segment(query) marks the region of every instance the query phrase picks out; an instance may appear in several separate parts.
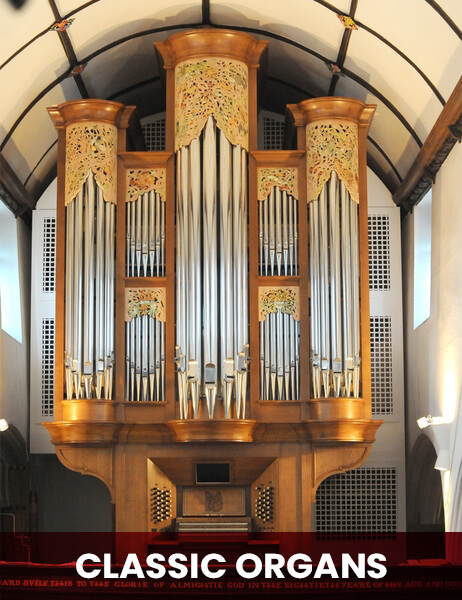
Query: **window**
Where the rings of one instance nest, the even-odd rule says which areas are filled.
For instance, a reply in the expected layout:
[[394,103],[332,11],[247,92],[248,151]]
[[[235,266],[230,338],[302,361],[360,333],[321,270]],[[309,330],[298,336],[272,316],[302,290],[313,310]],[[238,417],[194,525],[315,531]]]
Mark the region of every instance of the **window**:
[[431,232],[432,210],[432,192],[431,189],[414,209],[414,329],[423,323],[430,315],[431,285]]
[[9,335],[21,344],[22,342],[22,329],[21,306],[18,255],[18,239],[16,218],[2,202],[0,202],[0,310],[1,328]]

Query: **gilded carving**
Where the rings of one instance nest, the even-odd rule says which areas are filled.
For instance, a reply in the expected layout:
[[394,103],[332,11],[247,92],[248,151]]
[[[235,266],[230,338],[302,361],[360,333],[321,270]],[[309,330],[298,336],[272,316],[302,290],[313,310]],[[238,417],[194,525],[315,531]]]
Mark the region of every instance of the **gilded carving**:
[[134,288],[125,290],[125,321],[131,321],[131,319],[137,317],[148,316],[162,322],[166,322],[166,307],[165,288]]
[[248,150],[248,69],[246,65],[238,61],[226,58],[208,57],[179,63],[175,71],[175,150],[188,145],[191,141],[199,136],[206,123],[209,116],[213,115],[218,126],[233,145],[239,145]]
[[358,140],[357,127],[354,123],[327,120],[323,121],[316,121],[307,125],[306,132],[306,140],[307,148],[306,152],[307,170],[307,196],[308,202],[317,199],[323,187],[330,177],[332,171],[336,172],[349,191],[354,201],[359,202],[358,172]]
[[298,172],[296,168],[258,168],[258,200],[263,201],[268,197],[271,191],[272,187],[277,187],[282,191],[284,191],[298,199]]
[[135,201],[141,194],[153,191],[158,193],[162,201],[165,201],[166,195],[166,168],[157,168],[146,170],[136,169],[127,170],[127,201]]
[[109,202],[116,204],[117,198],[116,180],[117,158],[117,128],[113,125],[104,123],[80,122],[69,126],[66,131],[66,169],[65,192],[65,205],[69,204],[80,191],[90,171],[94,174],[95,181],[102,191],[104,199]]
[[259,288],[259,321],[264,321],[267,314],[274,314],[279,311],[284,314],[291,314],[296,321],[300,321],[299,308],[299,290],[298,286],[281,286],[277,287],[271,286],[263,286]]

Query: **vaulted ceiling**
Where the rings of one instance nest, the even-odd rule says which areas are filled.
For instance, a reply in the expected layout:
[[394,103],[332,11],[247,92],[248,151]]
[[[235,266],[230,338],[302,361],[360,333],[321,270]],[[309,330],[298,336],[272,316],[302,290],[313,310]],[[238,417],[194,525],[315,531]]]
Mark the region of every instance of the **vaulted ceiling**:
[[[369,164],[393,193],[406,175],[460,78],[462,62],[462,5],[461,0],[260,0],[96,0],[0,0],[0,151],[33,199],[37,199],[55,172],[57,152],[56,133],[46,110],[47,106],[82,97],[97,97],[137,105],[139,118],[161,111],[166,104],[152,43],[189,28],[207,26],[239,29],[269,41],[268,76],[263,103],[267,109],[284,112],[285,103],[294,103],[311,96],[350,96],[378,106],[369,136],[368,145]],[[60,31],[53,30],[53,24],[64,22]],[[345,25],[340,17],[349,17],[353,20]]]

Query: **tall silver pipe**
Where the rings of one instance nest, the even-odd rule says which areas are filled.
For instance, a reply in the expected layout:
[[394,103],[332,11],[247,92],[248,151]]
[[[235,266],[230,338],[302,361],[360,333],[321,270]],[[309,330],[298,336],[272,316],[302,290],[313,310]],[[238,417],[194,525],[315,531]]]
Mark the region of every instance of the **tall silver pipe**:
[[[247,154],[245,150],[240,147],[241,161],[241,183],[240,187],[241,191],[240,195],[241,205],[240,215],[241,243],[241,259],[242,303],[241,340],[241,348],[244,352],[246,369],[250,358],[246,353],[246,346],[248,343],[248,284],[247,274],[248,258],[248,242],[247,219],[248,212],[247,203]],[[246,389],[244,389],[244,396],[246,393]]]
[[130,263],[131,267],[130,272],[131,276],[134,277],[136,273],[136,211],[137,205],[135,201],[129,203],[130,219]]
[[263,214],[263,231],[264,233],[263,238],[264,260],[264,272],[260,273],[263,275],[268,275],[269,259],[269,200],[267,197],[263,202],[263,208],[262,206]]
[[352,303],[353,325],[353,350],[354,362],[353,391],[354,397],[359,397],[360,379],[360,317],[359,294],[359,257],[358,212],[358,204],[350,197],[350,215],[351,237],[351,253],[352,275]]
[[[96,247],[95,252],[96,256],[95,275],[95,305],[96,309],[95,320],[96,383],[96,398],[101,399],[103,381],[105,352],[104,351],[104,321],[105,299],[104,276],[105,247],[104,243],[105,235],[105,220],[104,216],[105,204],[101,190],[98,185],[96,192],[97,192],[96,205]],[[130,204],[126,209],[130,213]]]
[[[233,275],[234,305],[235,309],[234,316],[234,344],[235,360],[237,365],[237,355],[241,350],[243,345],[241,337],[241,328],[242,314],[240,310],[242,306],[242,283],[241,240],[242,232],[240,227],[241,221],[240,213],[241,207],[241,161],[240,148],[234,145],[233,150],[233,204],[232,208],[233,212],[233,254]],[[237,306],[240,309],[236,310]]]
[[113,355],[114,350],[113,345],[113,337],[114,317],[113,313],[114,307],[114,225],[115,220],[114,217],[115,206],[110,202],[105,202],[105,300],[105,354],[106,360],[104,376],[105,381],[104,386],[106,399],[112,399]]
[[298,204],[297,200],[293,197],[291,198],[293,205],[294,230],[294,274],[297,275],[299,271],[299,267],[298,244]]
[[288,234],[289,262],[290,266],[290,275],[296,274],[295,266],[294,251],[294,201],[292,197],[289,197],[289,211]]
[[135,241],[136,259],[136,276],[141,277],[141,266],[142,244],[142,205],[141,196],[135,201],[136,209],[136,226],[135,233],[136,237]]
[[225,386],[226,360],[234,355],[233,334],[233,296],[234,292],[232,266],[231,260],[233,243],[232,228],[232,214],[231,185],[232,180],[231,165],[231,146],[225,135],[219,131],[220,169],[220,284],[220,326],[221,360],[222,394],[225,402]]
[[319,271],[319,200],[310,201],[309,207],[310,227],[310,292],[311,302],[310,306],[311,310],[311,348],[312,370],[312,378],[313,394],[314,398],[319,398],[321,393],[320,386],[320,357],[321,353],[319,325],[320,325],[320,300],[319,296],[320,292]]
[[83,334],[84,338],[83,349],[83,369],[85,397],[92,398],[93,357],[94,347],[94,234],[95,204],[95,195],[93,175],[91,173],[88,177],[84,186],[85,200],[85,225],[84,248],[84,271]]
[[149,267],[150,275],[153,276],[155,272],[154,267],[155,269],[155,211],[156,193],[153,191],[149,191],[149,217],[148,232],[149,254]]
[[165,201],[161,201],[160,195],[157,195],[160,202],[161,208],[161,276],[165,276],[166,261],[165,252]]
[[75,214],[74,221],[75,225],[74,234],[74,280],[73,289],[74,295],[73,300],[74,310],[73,308],[74,318],[73,351],[72,353],[73,361],[72,372],[73,370],[75,393],[77,399],[81,394],[81,370],[82,324],[82,283],[83,241],[83,189],[77,195],[75,199]]
[[191,198],[189,214],[189,239],[190,243],[189,250],[189,269],[190,273],[189,292],[189,305],[190,309],[189,320],[190,324],[189,341],[189,361],[196,360],[196,377],[200,380],[202,348],[202,328],[201,269],[201,247],[200,242],[201,220],[201,184],[200,139],[191,140],[189,149],[190,159],[190,178]]
[[159,194],[155,193],[155,205],[156,209],[155,226],[156,233],[155,244],[156,252],[155,250],[156,262],[156,277],[161,275],[161,219],[161,202]]
[[269,275],[274,275],[275,255],[275,212],[274,208],[275,198],[275,187],[272,187],[268,200],[269,204],[268,211],[269,209],[269,249],[270,271]]
[[[205,129],[203,143],[203,310],[204,332],[204,347],[203,352],[204,364],[209,366],[207,371],[209,378],[212,372],[210,365],[213,365],[213,371],[216,376],[217,352],[217,252],[216,244],[217,240],[216,221],[216,144],[215,127],[213,118],[209,117]],[[207,383],[207,377],[204,382]]]
[[320,320],[321,342],[321,364],[322,378],[324,390],[324,396],[328,397],[330,393],[330,334],[329,311],[329,276],[328,269],[329,265],[328,261],[329,253],[328,226],[327,197],[326,188],[324,185],[320,198],[319,206],[320,228],[320,286],[321,290],[320,297]]
[[282,268],[282,243],[283,231],[281,208],[281,193],[278,187],[273,187],[275,202],[275,206],[276,210],[275,215],[276,243],[276,259],[277,273],[280,277]]
[[284,275],[289,275],[289,248],[288,225],[288,197],[286,191],[283,191],[279,194],[282,194],[282,226],[283,248],[283,253]]
[[149,400],[152,402],[155,398],[155,359],[156,361],[155,352],[155,319],[150,317],[149,320]]
[[73,292],[74,276],[73,270],[74,260],[74,243],[73,239],[74,233],[74,222],[75,200],[74,200],[66,206],[66,256],[65,311],[65,359],[66,381],[66,397],[69,401],[73,396],[72,356],[73,346],[73,326],[74,296]]
[[351,283],[352,279],[351,270],[351,263],[350,236],[351,236],[349,203],[348,193],[343,183],[340,187],[341,209],[342,221],[341,225],[342,239],[342,264],[343,328],[344,366],[345,396],[350,397],[352,389],[352,385],[354,362],[353,345],[352,322]]
[[144,193],[138,198],[138,202],[142,202],[142,212],[143,216],[142,223],[142,271],[143,276],[148,276],[149,243],[148,230],[149,232],[149,193]]

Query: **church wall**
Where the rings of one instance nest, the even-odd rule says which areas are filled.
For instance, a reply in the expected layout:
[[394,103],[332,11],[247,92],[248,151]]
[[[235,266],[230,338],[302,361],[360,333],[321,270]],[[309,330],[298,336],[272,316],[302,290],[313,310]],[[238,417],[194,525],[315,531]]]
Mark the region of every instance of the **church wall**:
[[[15,260],[14,254],[16,251],[19,271],[19,290],[22,340],[20,343],[0,327],[0,389],[1,407],[0,418],[6,419],[10,425],[14,425],[26,441],[28,437],[29,380],[29,330],[30,308],[30,274],[31,232],[22,219],[15,219],[5,207],[6,214],[1,217],[0,235],[2,239],[2,257],[6,261]],[[4,320],[6,315],[1,315]]]
[[422,432],[416,424],[416,419],[430,414],[434,417],[442,417],[447,423],[427,427],[423,431],[431,440],[439,457],[446,450],[449,455],[450,470],[441,472],[445,513],[446,531],[455,531],[460,525],[460,520],[456,489],[462,457],[461,431],[462,417],[459,408],[462,386],[462,313],[461,309],[462,287],[461,265],[462,261],[462,247],[461,234],[462,210],[460,180],[460,166],[462,162],[462,146],[457,143],[437,175],[432,194],[431,305],[430,317],[414,330],[413,322],[414,270],[414,215],[408,215],[403,224],[403,266],[405,333],[405,371],[407,408],[407,452],[409,456],[417,439]]

